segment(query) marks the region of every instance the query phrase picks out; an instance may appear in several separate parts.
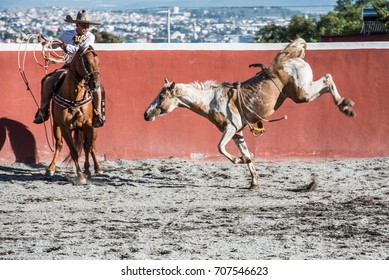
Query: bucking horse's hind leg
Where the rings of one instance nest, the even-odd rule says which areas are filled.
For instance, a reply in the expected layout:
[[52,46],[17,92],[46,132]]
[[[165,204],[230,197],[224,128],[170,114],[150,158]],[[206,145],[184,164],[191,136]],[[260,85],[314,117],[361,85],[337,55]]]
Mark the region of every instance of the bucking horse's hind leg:
[[327,74],[320,79],[315,81],[308,85],[304,86],[303,90],[304,92],[304,101],[310,102],[316,99],[322,95],[328,92],[330,93],[335,103],[339,107],[340,111],[349,116],[357,116],[353,109],[354,102],[350,99],[341,97],[332,78],[331,74]]
[[46,171],[46,175],[52,176],[54,174],[56,167],[56,162],[63,146],[62,136],[60,128],[57,124],[55,124],[53,125],[53,129],[54,137],[56,142],[55,146],[55,150],[53,158],[51,163]]
[[246,161],[249,168],[252,180],[251,182],[250,189],[258,188],[259,184],[259,177],[257,173],[254,165],[251,159],[251,156],[247,146],[242,132],[240,132],[234,135],[233,139],[234,141],[237,146],[242,154],[242,157],[244,157],[248,159]]

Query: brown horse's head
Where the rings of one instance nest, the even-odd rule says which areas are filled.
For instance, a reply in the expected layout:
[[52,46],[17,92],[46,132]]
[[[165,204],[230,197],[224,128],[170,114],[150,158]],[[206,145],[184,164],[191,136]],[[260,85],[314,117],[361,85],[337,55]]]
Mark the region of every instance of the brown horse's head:
[[170,82],[165,78],[165,84],[156,97],[153,102],[149,105],[144,114],[145,121],[154,121],[158,117],[162,116],[173,111],[174,109],[178,107],[179,103],[176,92],[176,85],[174,82]]
[[73,59],[72,64],[71,62],[71,67],[74,67],[75,74],[84,79],[86,84],[91,91],[96,91],[100,86],[100,63],[99,58],[96,53],[92,46],[86,48],[80,47],[80,48]]

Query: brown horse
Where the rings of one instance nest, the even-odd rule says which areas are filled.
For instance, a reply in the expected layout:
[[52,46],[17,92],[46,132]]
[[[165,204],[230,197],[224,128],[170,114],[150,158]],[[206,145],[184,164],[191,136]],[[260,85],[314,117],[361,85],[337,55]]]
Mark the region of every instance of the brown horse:
[[[145,111],[144,116],[145,120],[152,121],[157,117],[164,115],[179,107],[187,108],[211,121],[223,134],[218,146],[220,152],[235,164],[248,164],[252,179],[250,188],[254,188],[259,185],[257,173],[251,159],[250,153],[243,137],[243,131],[248,125],[254,133],[260,133],[263,121],[275,112],[288,97],[297,103],[310,102],[326,93],[330,93],[336,105],[344,113],[349,116],[356,116],[352,107],[354,103],[349,99],[345,99],[340,96],[330,74],[326,75],[314,82],[312,70],[308,63],[303,59],[307,44],[303,39],[297,39],[284,48],[273,60],[269,68],[264,70],[245,82],[233,84],[229,83],[217,84],[211,80],[204,83],[178,84],[166,80],[165,84],[154,100]],[[237,158],[226,151],[226,145],[232,138],[243,156]],[[259,128],[252,127],[254,123],[259,123]]]
[[74,161],[79,182],[82,184],[86,184],[86,178],[79,165],[79,152],[83,144],[85,155],[85,161],[84,166],[86,175],[90,178],[89,163],[89,154],[91,154],[94,164],[95,173],[101,173],[102,171],[96,158],[94,149],[97,136],[97,130],[92,125],[93,110],[92,99],[92,92],[96,90],[100,87],[100,83],[99,58],[91,45],[87,48],[80,47],[69,66],[66,76],[58,91],[54,93],[53,98],[52,114],[53,118],[53,130],[56,143],[55,148],[55,152],[51,163],[47,170],[47,174],[53,175],[56,167],[56,162],[63,145],[62,137],[70,149],[70,157]]

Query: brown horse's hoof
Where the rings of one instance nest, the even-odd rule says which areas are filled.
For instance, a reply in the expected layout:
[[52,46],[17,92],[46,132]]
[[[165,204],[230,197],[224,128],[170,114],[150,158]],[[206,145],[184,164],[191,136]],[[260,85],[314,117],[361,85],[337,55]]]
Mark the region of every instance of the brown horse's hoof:
[[253,190],[259,188],[259,184],[255,183],[257,184],[252,183],[249,188],[249,190]]
[[88,184],[87,183],[87,179],[85,178],[81,178],[83,179],[79,179],[79,184],[84,185]]
[[84,174],[89,180],[92,176],[92,175],[90,171],[89,170],[85,170],[84,173]]
[[81,172],[77,172],[78,182],[79,184],[83,185],[87,184],[87,177],[86,179],[85,174],[80,171]]
[[47,169],[45,175],[48,176],[53,176],[55,171],[53,170],[51,170]]

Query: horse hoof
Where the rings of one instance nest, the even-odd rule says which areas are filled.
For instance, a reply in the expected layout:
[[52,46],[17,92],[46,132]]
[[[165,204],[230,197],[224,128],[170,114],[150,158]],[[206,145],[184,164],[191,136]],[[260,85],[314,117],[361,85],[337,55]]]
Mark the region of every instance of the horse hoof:
[[253,162],[252,161],[249,157],[245,156],[242,156],[241,159],[241,163],[246,164]]
[[51,170],[47,169],[45,175],[48,176],[53,176],[55,171],[53,170]]
[[91,178],[92,176],[91,172],[89,171],[84,171],[84,173],[87,178]]
[[95,170],[95,174],[102,174],[105,172],[101,169],[97,169],[99,170]]
[[259,184],[257,183],[252,183],[250,187],[248,188],[251,190],[253,190],[259,188]]
[[349,107],[350,106],[346,106],[341,109],[343,113],[347,115],[348,116],[352,117],[356,117],[356,113],[354,112],[353,108]]
[[81,178],[83,179],[79,179],[79,183],[82,185],[86,185],[87,183],[87,179],[85,178]]
[[342,98],[338,104],[338,108],[345,114],[348,116],[353,117],[357,116],[356,115],[356,114],[353,110],[352,105],[353,107],[355,103],[350,99],[348,98]]
[[77,172],[78,182],[79,184],[83,185],[87,184],[87,180],[85,176],[82,172]]
[[347,98],[345,98],[342,103],[344,106],[354,106],[355,104],[351,99]]

